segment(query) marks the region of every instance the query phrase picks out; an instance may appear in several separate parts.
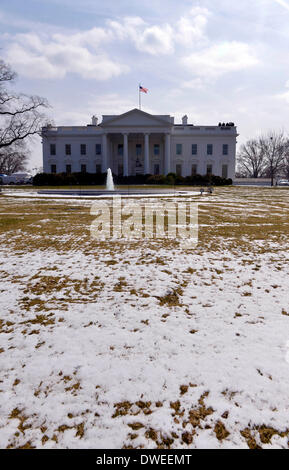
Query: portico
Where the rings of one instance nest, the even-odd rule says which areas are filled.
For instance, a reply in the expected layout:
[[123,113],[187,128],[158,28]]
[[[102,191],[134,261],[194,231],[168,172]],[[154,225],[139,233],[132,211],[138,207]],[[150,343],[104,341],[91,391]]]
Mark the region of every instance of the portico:
[[136,109],[119,116],[103,116],[103,120],[100,126],[103,130],[103,146],[102,171],[105,172],[109,166],[114,169],[114,173],[119,174],[122,165],[122,174],[125,176],[137,174],[152,174],[166,171],[168,174],[171,170],[170,157],[170,136],[173,125],[170,116],[153,116]]
[[171,169],[170,135],[159,133],[148,133],[130,132],[118,133],[108,132],[103,134],[102,149],[102,172],[106,172],[109,167],[112,169],[114,174],[121,174],[124,176],[140,174],[148,174],[169,173]]

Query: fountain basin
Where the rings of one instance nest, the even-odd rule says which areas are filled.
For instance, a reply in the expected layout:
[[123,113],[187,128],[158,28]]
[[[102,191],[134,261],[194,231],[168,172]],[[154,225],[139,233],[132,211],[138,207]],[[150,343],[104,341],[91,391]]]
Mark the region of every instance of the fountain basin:
[[106,189],[100,190],[90,190],[88,189],[84,190],[76,189],[72,190],[66,189],[60,190],[54,189],[56,190],[50,189],[52,190],[39,190],[36,194],[42,195],[46,195],[79,196],[102,197],[124,196],[122,197],[151,197],[174,196],[185,196],[196,195],[200,193],[196,191],[179,191],[171,189],[141,189],[133,190],[135,189],[107,190]]

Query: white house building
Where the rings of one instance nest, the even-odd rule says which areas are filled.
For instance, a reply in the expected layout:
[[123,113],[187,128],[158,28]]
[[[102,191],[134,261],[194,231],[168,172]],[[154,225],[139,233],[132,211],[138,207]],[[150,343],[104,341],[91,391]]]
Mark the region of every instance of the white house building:
[[172,172],[182,176],[188,176],[194,174],[212,174],[233,179],[235,175],[235,162],[237,129],[233,123],[220,123],[216,126],[201,126],[189,124],[187,116],[183,117],[182,124],[174,124],[174,117],[167,115],[152,115],[138,109],[134,109],[120,115],[103,115],[100,125],[94,115],[91,124],[85,126],[67,126],[53,127],[49,126],[42,129],[43,147],[43,165],[45,173],[58,173],[87,172],[91,173],[106,172],[109,167],[114,174],[127,176],[141,174],[167,174]]

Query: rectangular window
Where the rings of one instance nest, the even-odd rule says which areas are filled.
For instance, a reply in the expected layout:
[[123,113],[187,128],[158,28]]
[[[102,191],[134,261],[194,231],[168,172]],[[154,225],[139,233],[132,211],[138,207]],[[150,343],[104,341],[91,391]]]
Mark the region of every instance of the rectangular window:
[[86,155],[86,144],[81,144],[80,147],[80,151],[81,155]]
[[191,175],[194,176],[197,174],[197,164],[193,164],[192,167],[191,171]]
[[160,154],[160,145],[158,144],[154,144],[154,155],[156,156]]
[[66,172],[67,174],[71,174],[71,166],[72,165],[68,164],[66,166]]
[[56,166],[57,165],[53,164],[51,166],[51,173],[57,174],[56,173]]
[[182,155],[182,144],[176,144],[176,154],[178,155]]
[[160,169],[159,164],[154,164],[154,175],[159,175],[160,173]]
[[197,144],[192,144],[192,155],[197,155],[198,152],[198,148]]
[[124,147],[123,144],[118,144],[118,156],[123,156],[123,151]]
[[120,164],[118,166],[118,174],[119,176],[123,176],[123,166],[124,165]]
[[50,155],[51,155],[55,156],[56,154],[56,144],[50,144]]
[[142,145],[140,144],[136,144],[136,156],[141,156],[142,152]]
[[222,177],[224,178],[228,178],[228,165],[222,165]]
[[96,144],[96,155],[101,155],[101,144]]
[[211,144],[207,144],[207,155],[213,155],[213,145]]
[[67,155],[71,155],[71,146],[70,144],[66,144],[65,147],[65,154]]
[[86,173],[86,164],[81,164],[81,173]]
[[223,155],[228,155],[228,144],[223,144]]
[[96,164],[96,173],[99,174],[101,173],[101,165],[100,164]]
[[212,175],[212,166],[213,165],[209,164],[207,166],[207,175]]
[[178,176],[182,176],[182,166],[181,164],[177,164],[176,167],[176,175]]

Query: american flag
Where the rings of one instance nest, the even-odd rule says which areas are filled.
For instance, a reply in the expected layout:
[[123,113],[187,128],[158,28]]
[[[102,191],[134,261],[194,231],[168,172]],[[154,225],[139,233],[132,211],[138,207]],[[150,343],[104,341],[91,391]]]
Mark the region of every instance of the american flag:
[[140,85],[139,88],[140,92],[147,93],[148,91],[148,89],[143,87]]

